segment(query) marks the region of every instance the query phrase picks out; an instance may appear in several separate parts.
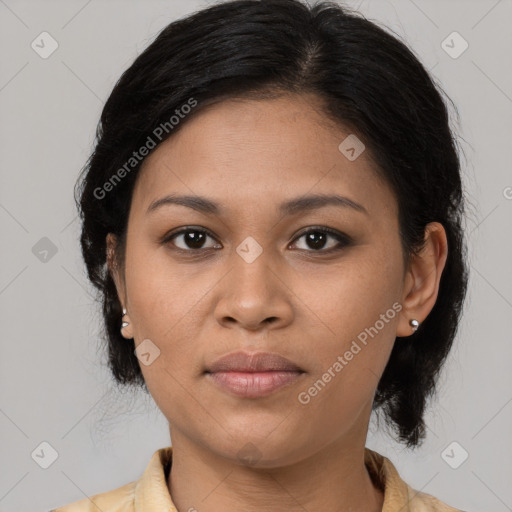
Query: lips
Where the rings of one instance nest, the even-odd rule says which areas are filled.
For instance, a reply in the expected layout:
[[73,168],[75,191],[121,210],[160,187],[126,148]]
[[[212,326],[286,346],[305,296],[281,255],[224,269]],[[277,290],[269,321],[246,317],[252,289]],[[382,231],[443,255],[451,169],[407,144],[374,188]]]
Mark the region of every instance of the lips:
[[209,366],[205,372],[207,378],[222,390],[239,397],[248,398],[258,398],[266,396],[295,382],[306,373],[300,367],[291,361],[277,354],[267,353],[257,353],[235,352],[221,357]]
[[279,371],[283,371],[304,372],[298,365],[278,354],[265,352],[251,353],[240,351],[228,354],[214,361],[211,365],[207,367],[206,373],[227,372],[256,372]]

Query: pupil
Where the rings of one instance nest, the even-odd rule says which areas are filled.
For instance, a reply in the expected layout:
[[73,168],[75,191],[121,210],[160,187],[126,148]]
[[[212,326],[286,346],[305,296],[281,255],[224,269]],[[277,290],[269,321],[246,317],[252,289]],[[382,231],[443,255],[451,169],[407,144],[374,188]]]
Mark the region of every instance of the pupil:
[[200,248],[201,245],[203,241],[204,235],[203,233],[202,233],[190,231],[185,234],[187,246],[188,245],[192,248]]
[[[311,248],[317,249],[321,249],[325,245],[326,239],[326,234],[324,233],[317,232],[313,232],[308,234],[307,239],[308,243],[309,243]],[[314,239],[317,238],[317,240]]]

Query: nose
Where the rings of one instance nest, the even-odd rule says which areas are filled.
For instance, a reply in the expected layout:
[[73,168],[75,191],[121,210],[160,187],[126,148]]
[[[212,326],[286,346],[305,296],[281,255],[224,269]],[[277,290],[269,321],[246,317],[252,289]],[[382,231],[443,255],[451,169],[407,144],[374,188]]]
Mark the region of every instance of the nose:
[[232,269],[227,276],[219,290],[220,298],[216,304],[215,313],[216,319],[222,326],[230,328],[238,328],[253,331],[282,328],[291,323],[293,315],[292,293],[289,283],[286,283],[286,278],[278,268],[274,268],[264,251],[256,260],[250,263],[246,262],[235,253],[233,259]]

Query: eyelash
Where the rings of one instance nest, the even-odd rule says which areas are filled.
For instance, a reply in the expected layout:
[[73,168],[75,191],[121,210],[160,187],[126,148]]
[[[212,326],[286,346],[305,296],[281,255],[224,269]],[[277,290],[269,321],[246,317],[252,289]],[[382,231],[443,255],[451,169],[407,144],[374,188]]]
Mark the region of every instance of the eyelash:
[[[312,227],[301,233],[291,242],[296,243],[299,239],[311,233],[320,233],[329,235],[338,241],[338,245],[327,250],[321,249],[317,250],[311,249],[300,249],[300,251],[304,251],[308,253],[316,253],[324,255],[333,253],[341,250],[351,245],[353,241],[349,236],[327,227]],[[167,244],[177,237],[188,232],[193,232],[205,234],[215,240],[215,238],[208,230],[201,228],[187,227],[165,237],[162,241],[163,244]],[[174,250],[184,253],[195,253],[206,252],[215,248],[184,249],[174,246]]]

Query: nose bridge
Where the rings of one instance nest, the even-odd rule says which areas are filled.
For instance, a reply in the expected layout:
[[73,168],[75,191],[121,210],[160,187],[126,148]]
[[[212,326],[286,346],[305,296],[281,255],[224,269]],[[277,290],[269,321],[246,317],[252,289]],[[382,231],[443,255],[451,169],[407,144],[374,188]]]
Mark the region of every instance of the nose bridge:
[[277,276],[277,271],[273,267],[271,250],[263,248],[254,237],[248,236],[237,246],[230,256],[231,271],[224,287],[223,294],[217,306],[216,314],[219,321],[235,321],[248,328],[256,328],[271,321],[276,324],[289,320],[291,315],[291,307],[285,287]]
[[265,303],[269,303],[276,291],[272,284],[275,277],[271,267],[272,264],[271,259],[270,249],[264,249],[254,237],[248,236],[237,246],[231,257],[233,268],[233,275],[231,283],[233,287],[232,291],[236,293],[238,302],[241,307]]

